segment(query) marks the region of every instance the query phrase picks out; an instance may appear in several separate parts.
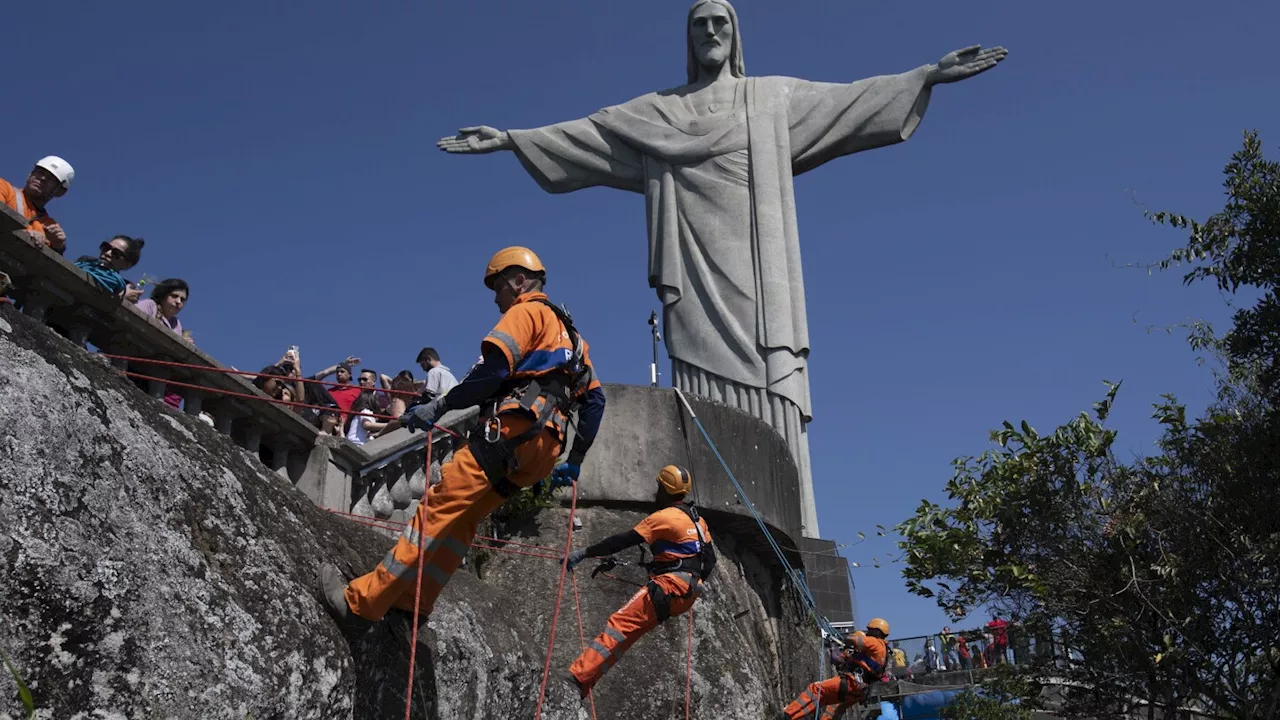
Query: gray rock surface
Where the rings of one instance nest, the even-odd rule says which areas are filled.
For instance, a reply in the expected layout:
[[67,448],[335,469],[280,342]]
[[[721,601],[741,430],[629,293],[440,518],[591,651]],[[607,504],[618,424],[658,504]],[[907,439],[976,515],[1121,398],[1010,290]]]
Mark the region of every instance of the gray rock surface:
[[[42,718],[382,718],[402,716],[409,647],[407,621],[387,621],[350,643],[311,596],[315,567],[328,560],[353,573],[367,570],[386,552],[388,537],[318,509],[301,492],[202,422],[169,411],[84,352],[6,307],[0,309],[0,424],[0,608],[0,646],[27,678]],[[533,718],[554,601],[556,573],[552,561],[479,550],[446,591],[429,623],[438,639],[419,653],[414,718]],[[719,536],[723,559],[712,591],[695,611],[693,717],[760,719],[811,678],[817,651],[791,597],[749,553],[738,553],[731,537]],[[598,718],[677,717],[683,704],[688,627],[682,617],[644,638],[598,687]],[[597,633],[606,618],[635,588],[578,574],[586,636]],[[577,546],[635,523],[641,508],[587,510]],[[552,669],[565,667],[580,646],[571,583],[566,590]],[[563,544],[567,512],[552,508],[520,529],[520,543]],[[586,708],[554,678],[548,688],[543,718],[587,718]],[[19,716],[22,711],[8,677],[0,677],[0,717]]]

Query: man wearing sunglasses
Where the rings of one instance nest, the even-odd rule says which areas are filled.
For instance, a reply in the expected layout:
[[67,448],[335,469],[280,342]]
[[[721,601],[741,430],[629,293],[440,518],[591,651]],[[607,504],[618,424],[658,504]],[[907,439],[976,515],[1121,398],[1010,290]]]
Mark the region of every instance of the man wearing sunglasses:
[[36,163],[22,188],[18,188],[0,178],[0,201],[12,208],[29,221],[27,231],[33,243],[40,247],[48,246],[60,254],[65,252],[66,235],[57,222],[46,213],[46,206],[49,201],[66,193],[75,175],[73,167],[59,156],[47,156]]

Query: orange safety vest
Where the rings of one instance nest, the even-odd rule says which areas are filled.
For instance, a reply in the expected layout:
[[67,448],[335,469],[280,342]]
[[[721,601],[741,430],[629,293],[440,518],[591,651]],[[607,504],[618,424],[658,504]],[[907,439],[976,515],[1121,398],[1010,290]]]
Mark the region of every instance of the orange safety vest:
[[590,360],[588,345],[576,331],[568,314],[551,304],[543,292],[522,293],[483,342],[501,351],[508,361],[511,372],[493,406],[487,413],[492,416],[510,412],[527,412],[557,433],[562,440],[567,436],[568,414],[576,402],[581,401],[588,391],[601,386]]
[[14,209],[28,221],[28,231],[44,234],[45,223],[54,224],[54,220],[44,212],[43,208],[38,209],[29,205],[26,201],[23,189],[15,186],[0,178],[0,200]]

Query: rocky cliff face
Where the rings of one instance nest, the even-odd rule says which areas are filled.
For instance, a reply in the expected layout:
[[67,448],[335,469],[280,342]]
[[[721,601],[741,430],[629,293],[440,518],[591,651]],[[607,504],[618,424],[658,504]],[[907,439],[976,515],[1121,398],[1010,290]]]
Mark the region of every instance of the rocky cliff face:
[[[84,352],[6,307],[0,309],[0,615],[0,648],[14,661],[32,689],[41,718],[389,718],[403,715],[409,644],[407,622],[385,622],[353,642],[344,637],[312,597],[313,575],[320,562],[333,561],[353,575],[374,566],[389,546],[388,537],[312,506],[301,493],[205,424],[166,409]],[[466,570],[458,572],[430,620],[437,641],[419,649],[414,718],[532,718],[555,598],[556,567],[552,561],[477,550]],[[712,589],[694,610],[692,717],[763,718],[812,677],[817,651],[792,599],[749,553],[737,551],[732,537],[716,537],[723,557]],[[682,616],[643,639],[596,689],[598,718],[683,718],[689,625]],[[587,639],[636,588],[580,573],[577,582]],[[629,526],[642,514],[636,509],[586,508],[577,546]],[[544,545],[563,545],[568,513],[552,508],[517,530],[516,540]],[[566,668],[580,646],[572,584],[567,584],[552,669]],[[553,677],[542,717],[587,718],[587,707]],[[8,676],[0,674],[0,718],[23,712]],[[639,569],[623,567],[615,575],[640,581]]]

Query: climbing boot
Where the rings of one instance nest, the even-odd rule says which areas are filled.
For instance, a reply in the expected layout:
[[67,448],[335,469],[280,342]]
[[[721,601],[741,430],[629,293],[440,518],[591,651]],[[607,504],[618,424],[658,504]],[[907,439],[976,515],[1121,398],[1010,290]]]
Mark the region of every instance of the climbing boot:
[[590,691],[583,687],[577,677],[570,670],[564,670],[559,672],[559,676],[561,680],[571,687],[577,692],[580,699],[586,698]]
[[374,623],[351,611],[345,596],[347,581],[337,567],[326,562],[320,568],[317,578],[317,596],[321,603],[344,632],[355,634],[363,633]]

